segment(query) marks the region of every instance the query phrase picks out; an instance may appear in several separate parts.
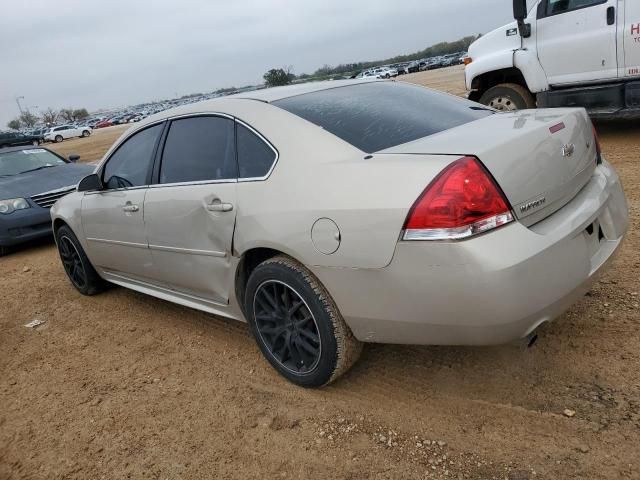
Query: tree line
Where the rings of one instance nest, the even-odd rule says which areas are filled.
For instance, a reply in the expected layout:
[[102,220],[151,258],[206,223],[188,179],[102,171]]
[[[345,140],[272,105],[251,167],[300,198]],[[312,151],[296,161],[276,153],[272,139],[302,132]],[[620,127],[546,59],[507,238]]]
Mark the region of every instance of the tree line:
[[47,126],[54,125],[60,121],[67,123],[74,123],[88,118],[89,114],[86,108],[75,109],[69,108],[65,108],[57,110],[50,107],[41,112],[39,116],[27,110],[23,111],[19,116],[11,120],[7,124],[8,128],[15,130],[23,128],[32,128],[41,122]]
[[451,42],[440,42],[424,49],[410,54],[400,55],[382,60],[368,61],[331,66],[326,64],[318,69],[312,74],[302,74],[298,75],[292,74],[292,66],[276,69],[271,69],[263,75],[267,87],[286,85],[296,80],[305,81],[322,79],[338,75],[352,74],[380,65],[399,63],[409,61],[467,51],[470,45],[481,36],[481,34],[464,37],[458,40]]

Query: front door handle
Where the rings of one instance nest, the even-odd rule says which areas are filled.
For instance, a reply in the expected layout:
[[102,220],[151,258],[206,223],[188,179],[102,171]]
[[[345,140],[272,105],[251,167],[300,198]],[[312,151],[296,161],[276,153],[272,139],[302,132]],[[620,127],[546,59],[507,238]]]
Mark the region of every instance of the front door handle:
[[139,206],[137,205],[133,205],[129,204],[127,205],[126,205],[121,209],[125,212],[138,212],[139,210]]
[[607,8],[607,24],[610,25],[614,25],[615,23],[615,6],[611,6]]
[[213,212],[229,212],[233,210],[233,206],[231,203],[219,202],[215,202],[217,203],[208,204],[206,208],[210,211]]

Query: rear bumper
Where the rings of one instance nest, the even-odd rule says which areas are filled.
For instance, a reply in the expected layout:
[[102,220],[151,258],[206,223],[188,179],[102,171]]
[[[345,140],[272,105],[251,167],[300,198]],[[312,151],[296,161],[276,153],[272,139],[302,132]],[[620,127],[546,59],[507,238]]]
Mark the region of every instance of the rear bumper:
[[618,176],[607,162],[598,167],[592,179],[571,202],[548,218],[528,228],[517,222],[467,241],[455,242],[399,242],[390,266],[380,269],[311,268],[329,290],[354,334],[361,341],[386,343],[460,345],[484,345],[505,343],[526,336],[541,324],[559,316],[588,290],[593,279],[619,248],[628,225],[627,205]]
[[11,246],[51,235],[52,231],[52,224],[49,210],[38,207],[31,207],[33,208],[15,212],[0,219],[0,246]]

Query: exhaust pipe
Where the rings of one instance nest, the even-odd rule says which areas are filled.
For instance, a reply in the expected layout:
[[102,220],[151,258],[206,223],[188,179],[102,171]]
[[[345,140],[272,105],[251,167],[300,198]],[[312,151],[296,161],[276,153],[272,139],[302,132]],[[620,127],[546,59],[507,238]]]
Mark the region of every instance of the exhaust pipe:
[[530,333],[516,342],[519,349],[523,351],[530,349],[534,346],[538,339],[538,335],[535,330]]

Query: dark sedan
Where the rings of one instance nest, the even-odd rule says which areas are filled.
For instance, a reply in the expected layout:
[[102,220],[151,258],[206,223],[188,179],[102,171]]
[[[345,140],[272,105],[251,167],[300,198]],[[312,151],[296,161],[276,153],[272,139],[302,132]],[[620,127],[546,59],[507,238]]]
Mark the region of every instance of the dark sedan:
[[93,172],[95,166],[75,163],[80,157],[73,155],[68,160],[45,148],[24,147],[0,148],[0,256],[5,255],[10,247],[33,239],[51,235],[51,222],[49,210],[56,200],[75,190],[77,183],[85,176]]

